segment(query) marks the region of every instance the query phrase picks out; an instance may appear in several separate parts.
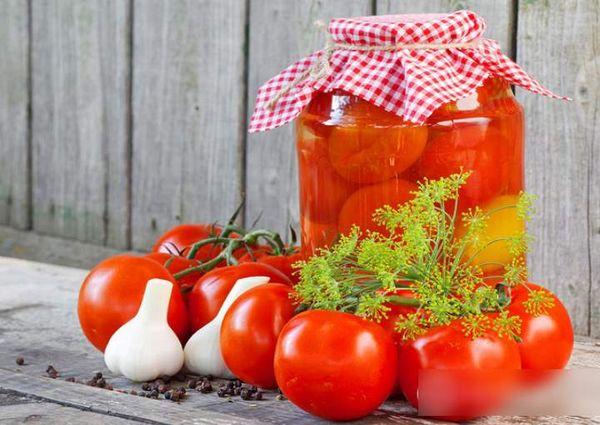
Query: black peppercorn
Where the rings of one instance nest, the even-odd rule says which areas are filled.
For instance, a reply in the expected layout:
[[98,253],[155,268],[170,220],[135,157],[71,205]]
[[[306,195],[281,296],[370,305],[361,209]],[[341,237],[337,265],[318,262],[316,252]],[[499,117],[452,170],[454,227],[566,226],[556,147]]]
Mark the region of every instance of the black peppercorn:
[[16,359],[16,364],[19,365],[24,365],[25,363],[25,361],[23,357],[22,356],[18,356]]
[[49,365],[46,370],[46,372],[50,378],[54,379],[58,377],[59,375],[58,371],[51,365]]
[[263,400],[263,393],[260,391],[258,391],[255,396],[255,400],[259,401],[262,400]]
[[212,392],[213,390],[211,383],[207,380],[204,380],[196,389],[200,392],[204,394],[206,394]]
[[247,388],[243,388],[240,393],[242,400],[251,400],[252,398],[252,396],[251,392]]

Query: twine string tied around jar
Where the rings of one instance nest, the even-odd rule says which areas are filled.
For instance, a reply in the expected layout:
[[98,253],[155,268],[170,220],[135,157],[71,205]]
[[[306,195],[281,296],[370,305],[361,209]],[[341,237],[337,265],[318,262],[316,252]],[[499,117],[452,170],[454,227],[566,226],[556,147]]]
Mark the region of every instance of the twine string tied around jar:
[[[326,31],[327,37],[326,45],[313,64],[305,71],[300,74],[293,80],[282,86],[270,99],[266,106],[267,109],[273,110],[281,98],[287,94],[293,88],[310,77],[313,81],[318,81],[331,74],[330,58],[335,50],[359,51],[363,52],[382,51],[419,50],[443,50],[452,48],[469,49],[477,48],[481,42],[480,38],[465,42],[439,43],[399,43],[379,45],[357,45],[346,43],[334,42],[330,34]],[[325,22],[318,20],[313,24],[319,28],[325,28]]]

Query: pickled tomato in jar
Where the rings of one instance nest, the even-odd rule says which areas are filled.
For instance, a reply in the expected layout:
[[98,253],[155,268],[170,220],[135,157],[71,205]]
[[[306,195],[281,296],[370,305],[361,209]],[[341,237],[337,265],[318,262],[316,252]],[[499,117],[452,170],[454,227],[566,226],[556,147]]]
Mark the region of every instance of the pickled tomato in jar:
[[[524,223],[514,214],[509,214],[503,205],[516,199],[523,188],[524,170],[523,111],[512,92],[511,84],[545,96],[560,98],[535,80],[502,52],[496,41],[485,38],[485,21],[472,11],[463,10],[447,14],[391,15],[331,19],[326,47],[294,63],[260,87],[249,128],[250,132],[267,131],[295,120],[299,171],[300,217],[303,251],[309,255],[321,247],[329,246],[357,225],[362,232],[387,230],[373,222],[373,212],[385,206],[396,208],[411,199],[420,182],[437,179],[461,172],[469,172],[468,180],[460,189],[458,201],[443,206],[460,214],[477,208],[485,212],[502,211],[490,218],[487,237],[508,238],[519,232]],[[469,247],[474,262],[487,272],[514,261],[505,243],[481,250]],[[456,237],[462,232],[459,224]]]
[[[386,205],[396,207],[411,199],[421,180],[445,177],[458,172],[471,172],[467,182],[461,189],[457,209],[459,214],[475,207],[484,207],[518,195],[523,189],[523,122],[522,111],[507,83],[499,79],[488,79],[473,95],[443,105],[434,112],[423,125],[416,125],[356,97],[340,91],[332,93],[319,93],[296,120],[302,233],[302,243],[309,254],[319,247],[330,245],[339,235],[348,233],[355,225],[366,231],[386,232],[384,228],[374,223],[372,217],[376,210]],[[490,262],[501,264],[510,260],[500,248],[481,254]],[[503,217],[506,231],[519,228],[520,224],[512,217]]]

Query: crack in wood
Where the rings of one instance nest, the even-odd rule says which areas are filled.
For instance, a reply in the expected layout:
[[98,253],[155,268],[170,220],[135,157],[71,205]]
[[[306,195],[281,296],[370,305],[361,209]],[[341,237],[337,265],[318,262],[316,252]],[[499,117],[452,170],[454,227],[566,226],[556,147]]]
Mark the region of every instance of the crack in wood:
[[0,317],[7,318],[19,312],[32,309],[45,308],[51,308],[48,305],[40,303],[35,303],[31,304],[25,304],[3,309],[0,309]]
[[[16,390],[0,387],[0,394],[4,393],[9,395],[18,396],[31,399],[31,400],[42,401],[62,406],[76,409],[82,411],[97,413],[105,416],[116,417],[136,422],[157,425],[168,425],[168,423],[138,417],[131,415],[96,408],[71,402],[57,400],[52,398],[35,395]],[[31,415],[35,417],[40,415]]]

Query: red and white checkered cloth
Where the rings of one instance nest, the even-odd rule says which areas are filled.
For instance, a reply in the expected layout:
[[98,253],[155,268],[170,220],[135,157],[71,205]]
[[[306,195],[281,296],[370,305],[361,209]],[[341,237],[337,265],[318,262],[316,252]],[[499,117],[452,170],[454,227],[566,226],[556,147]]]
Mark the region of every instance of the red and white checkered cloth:
[[[249,132],[258,132],[275,128],[294,120],[317,92],[327,92],[340,89],[415,123],[421,124],[442,104],[469,96],[490,76],[495,76],[533,92],[555,98],[566,99],[549,91],[502,53],[496,41],[483,38],[485,21],[473,12],[464,10],[448,14],[371,16],[367,17],[332,19],[328,29],[332,42],[356,46],[381,46],[415,44],[449,44],[479,42],[473,47],[453,47],[441,49],[417,49],[411,48],[388,50],[360,51],[342,48],[318,51],[290,66],[264,84],[258,91],[255,107],[249,126]],[[328,57],[329,64],[324,75],[310,72]],[[276,103],[269,105],[275,95],[279,97]]]

